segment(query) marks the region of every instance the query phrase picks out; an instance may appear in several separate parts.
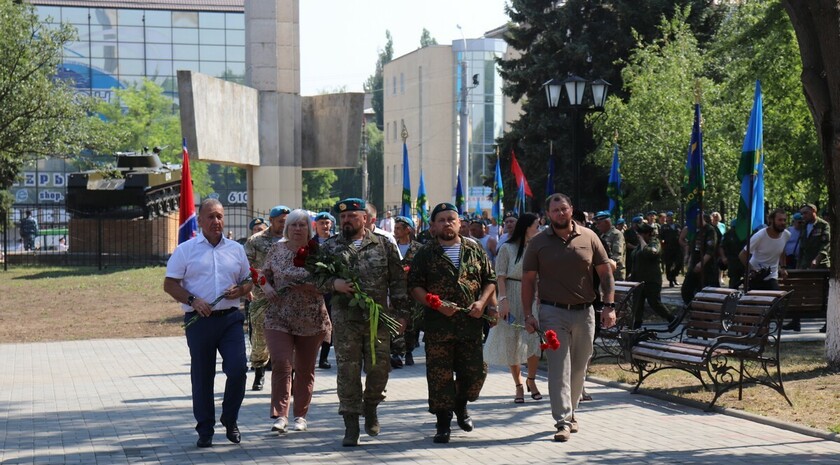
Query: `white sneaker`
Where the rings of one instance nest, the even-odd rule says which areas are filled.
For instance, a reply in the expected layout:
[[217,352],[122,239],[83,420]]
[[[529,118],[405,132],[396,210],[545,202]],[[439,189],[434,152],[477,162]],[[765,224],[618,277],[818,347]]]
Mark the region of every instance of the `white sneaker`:
[[273,431],[275,431],[281,433],[286,433],[288,422],[288,421],[285,417],[281,417],[276,420],[271,429]]
[[294,430],[297,431],[306,431],[307,429],[307,420],[303,417],[296,417],[295,419]]

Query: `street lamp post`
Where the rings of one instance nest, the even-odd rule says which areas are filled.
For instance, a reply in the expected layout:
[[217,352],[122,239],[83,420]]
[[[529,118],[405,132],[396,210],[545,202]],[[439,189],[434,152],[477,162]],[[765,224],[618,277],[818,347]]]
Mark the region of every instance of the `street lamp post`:
[[[552,79],[544,84],[548,104],[550,108],[559,108],[568,112],[572,119],[572,126],[571,133],[573,152],[573,174],[574,180],[573,203],[579,207],[582,207],[581,194],[581,186],[580,167],[583,156],[583,147],[584,115],[593,112],[603,112],[609,86],[608,82],[599,78],[591,82],[576,75],[571,75],[564,80]],[[560,97],[565,89],[568,106],[560,107]],[[587,87],[591,89],[592,102],[585,101]]]

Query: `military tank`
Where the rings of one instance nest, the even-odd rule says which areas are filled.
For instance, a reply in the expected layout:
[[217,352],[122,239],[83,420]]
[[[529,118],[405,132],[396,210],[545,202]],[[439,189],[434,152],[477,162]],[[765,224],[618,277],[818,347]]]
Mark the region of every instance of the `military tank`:
[[75,217],[134,218],[141,216],[148,219],[178,210],[180,194],[181,164],[163,164],[159,159],[160,147],[155,147],[152,153],[146,148],[139,154],[132,152],[116,153],[116,168],[108,170],[91,170],[68,174],[67,183],[67,208]]

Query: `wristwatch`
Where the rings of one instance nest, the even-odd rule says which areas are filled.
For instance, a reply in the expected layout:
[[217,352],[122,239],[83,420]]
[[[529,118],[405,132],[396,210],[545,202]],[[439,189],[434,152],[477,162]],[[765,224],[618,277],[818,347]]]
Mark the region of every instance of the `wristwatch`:
[[190,306],[192,306],[196,298],[197,297],[193,295],[189,295],[187,299],[187,304]]
[[613,309],[617,308],[616,307],[615,303],[603,303],[604,308],[605,307],[608,307]]

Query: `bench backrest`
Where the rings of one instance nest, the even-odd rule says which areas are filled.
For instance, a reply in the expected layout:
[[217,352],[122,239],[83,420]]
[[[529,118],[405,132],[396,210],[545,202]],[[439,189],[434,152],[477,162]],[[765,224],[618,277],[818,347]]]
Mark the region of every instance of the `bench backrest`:
[[632,327],[633,309],[634,305],[642,296],[642,291],[644,286],[644,282],[618,281],[614,283],[614,300],[616,307],[616,328],[628,328]]
[[782,290],[795,292],[789,297],[787,305],[788,315],[793,316],[820,318],[826,316],[829,285],[829,269],[790,269],[786,278],[779,280],[779,285]]
[[726,288],[706,287],[697,293],[689,305],[688,316],[684,323],[685,325],[682,338],[703,339],[712,339],[727,333],[721,322],[722,310],[726,307],[734,307],[741,293],[735,289]]
[[795,293],[791,291],[776,291],[754,290],[746,293],[739,298],[736,313],[732,320],[732,329],[736,329],[740,334],[745,335],[751,334],[753,338],[743,343],[762,346],[766,343],[768,336],[774,333],[776,338],[780,337],[781,328],[785,311],[790,299]]

